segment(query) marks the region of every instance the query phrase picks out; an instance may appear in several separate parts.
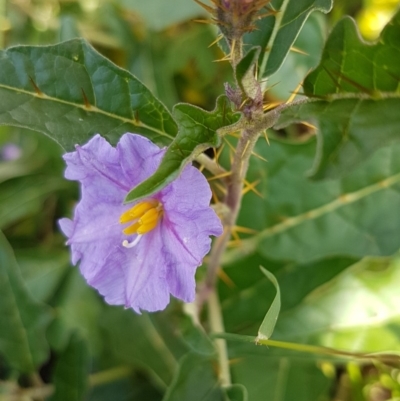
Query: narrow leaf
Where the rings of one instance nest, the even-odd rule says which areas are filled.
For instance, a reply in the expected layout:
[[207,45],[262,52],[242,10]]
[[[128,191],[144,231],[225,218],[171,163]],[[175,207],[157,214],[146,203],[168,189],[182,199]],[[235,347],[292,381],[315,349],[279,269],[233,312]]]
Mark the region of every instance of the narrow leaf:
[[265,78],[273,74],[280,68],[310,13],[317,10],[326,13],[330,11],[332,7],[332,0],[275,0],[271,2],[272,8],[276,11],[275,15],[262,19],[256,23],[257,29],[246,38],[246,43],[250,42],[254,46],[259,45],[263,50],[260,59],[260,77]]
[[99,133],[115,145],[121,135],[127,132],[139,133],[156,142],[165,144],[170,142],[177,132],[176,125],[167,109],[138,79],[128,72],[118,67],[98,53],[84,39],[76,39],[51,46],[17,46],[0,52],[0,125],[8,125],[28,128],[45,134],[57,142],[66,150],[71,151],[75,144],[85,144],[94,134]]
[[273,332],[277,321],[281,306],[281,297],[279,285],[274,275],[264,268],[260,266],[262,272],[272,283],[276,289],[276,294],[270,307],[259,329],[257,339],[256,341],[260,339],[269,339]]
[[254,76],[254,69],[258,60],[260,52],[260,47],[254,47],[248,51],[248,52],[237,65],[235,69],[236,80],[238,84],[245,93],[251,98],[255,98],[258,86],[254,84],[256,83]]
[[48,358],[48,347],[45,335],[45,331],[50,321],[51,317],[50,311],[46,306],[39,303],[32,299],[23,282],[13,252],[4,235],[0,231],[0,313],[2,321],[0,328],[0,351],[4,356],[9,364],[15,369],[22,372],[31,372]]
[[177,177],[186,165],[192,161],[194,157],[201,153],[206,149],[210,147],[217,147],[220,143],[220,136],[217,131],[220,128],[235,123],[239,118],[239,114],[232,112],[229,102],[225,96],[220,96],[217,100],[216,108],[211,112],[206,111],[194,106],[187,104],[179,104],[175,106],[173,114],[179,126],[179,130],[178,134],[167,150],[156,172],[149,178],[130,191],[126,197],[125,202],[129,203],[153,194],[159,191]]

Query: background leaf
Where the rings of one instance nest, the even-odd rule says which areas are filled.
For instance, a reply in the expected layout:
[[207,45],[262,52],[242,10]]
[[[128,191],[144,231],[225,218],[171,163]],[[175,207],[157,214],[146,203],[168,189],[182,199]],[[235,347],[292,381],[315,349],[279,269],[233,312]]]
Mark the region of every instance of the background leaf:
[[241,241],[236,251],[232,249],[229,259],[234,260],[246,253],[252,253],[256,249],[267,258],[304,263],[338,255],[360,258],[368,255],[385,256],[390,255],[397,251],[400,245],[400,240],[397,234],[400,230],[400,200],[399,196],[400,172],[400,145],[380,149],[366,162],[356,170],[342,179],[319,182],[313,182],[304,177],[311,166],[315,150],[315,141],[295,144],[273,142],[270,149],[264,141],[260,141],[256,151],[269,161],[263,164],[265,169],[260,169],[251,176],[256,180],[268,175],[268,183],[262,188],[258,189],[265,199],[252,194],[249,199],[239,223],[261,231],[251,238]]
[[78,335],[75,332],[71,337],[68,345],[64,352],[59,357],[55,367],[53,381],[55,388],[55,393],[50,399],[56,401],[78,401],[83,400],[87,389],[88,382],[89,356],[86,342]]
[[400,117],[397,111],[400,106],[400,88],[398,84],[400,77],[400,66],[398,62],[400,51],[397,43],[400,32],[400,12],[398,12],[384,30],[379,41],[373,44],[367,44],[361,40],[356,25],[352,19],[346,18],[338,23],[327,41],[320,65],[305,79],[304,90],[307,95],[328,99],[293,106],[284,111],[276,127],[280,128],[294,122],[307,121],[316,125],[318,132],[318,146],[315,164],[312,173],[316,178],[335,177],[341,175],[368,157],[381,147],[399,140]]
[[218,385],[218,381],[212,369],[213,364],[213,360],[208,357],[193,353],[189,353],[181,359],[178,371],[177,371],[173,381],[162,401],[198,401],[202,400],[219,401],[223,401],[224,399],[222,391]]
[[0,231],[0,311],[2,318],[2,323],[0,326],[0,351],[5,357],[8,363],[15,369],[22,372],[31,372],[48,358],[49,349],[45,336],[45,331],[51,319],[51,314],[49,308],[33,300],[25,287],[20,275],[19,270],[13,252],[4,236]]
[[369,259],[357,264],[350,270],[341,275],[327,286],[313,292],[296,307],[286,313],[282,313],[278,322],[275,333],[277,337],[283,340],[319,344],[329,347],[362,352],[400,351],[398,336],[400,329],[400,316],[397,305],[400,302],[397,283],[400,275],[399,260]]
[[275,16],[271,16],[260,20],[256,23],[257,29],[246,37],[244,42],[249,43],[254,46],[258,45],[265,51],[261,53],[260,66],[260,72],[259,76],[264,78],[270,76],[278,70],[282,64],[291,48],[309,14],[314,11],[318,10],[326,13],[330,11],[332,4],[332,0],[272,0],[271,5],[274,10],[278,11]]
[[144,2],[140,0],[119,0],[119,3],[123,6],[138,13],[145,18],[146,22],[150,28],[157,30],[164,29],[170,25],[199,16],[204,15],[204,10],[194,2],[189,2],[186,0],[175,0],[173,5],[162,0],[153,0],[150,2]]
[[144,85],[128,72],[118,67],[95,51],[88,43],[81,39],[75,39],[58,45],[41,47],[17,46],[0,53],[0,124],[29,128],[44,133],[56,141],[66,150],[72,150],[74,145],[85,143],[98,132],[114,145],[123,133],[130,132],[141,134],[158,143],[169,143],[176,134],[177,130],[176,125],[167,109],[151,93]]

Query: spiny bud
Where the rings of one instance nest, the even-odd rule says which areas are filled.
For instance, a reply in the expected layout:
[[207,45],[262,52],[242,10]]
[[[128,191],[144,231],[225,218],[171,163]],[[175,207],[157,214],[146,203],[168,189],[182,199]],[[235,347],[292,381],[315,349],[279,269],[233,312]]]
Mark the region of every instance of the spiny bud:
[[271,0],[211,0],[216,7],[215,9],[204,4],[198,0],[194,0],[214,16],[214,20],[218,25],[223,35],[227,38],[228,42],[236,41],[242,37],[244,33],[251,31],[255,29],[254,20],[273,13],[272,10],[267,9],[267,13],[261,15],[260,11],[268,5]]

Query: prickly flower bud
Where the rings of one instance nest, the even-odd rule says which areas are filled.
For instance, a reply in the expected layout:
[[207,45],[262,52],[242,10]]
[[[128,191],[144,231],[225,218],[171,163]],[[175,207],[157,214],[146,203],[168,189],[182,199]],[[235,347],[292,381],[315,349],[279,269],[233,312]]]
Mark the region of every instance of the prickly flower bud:
[[273,11],[267,9],[265,14],[259,12],[263,9],[267,7],[271,0],[212,0],[216,7],[216,16],[217,22],[222,32],[229,42],[240,39],[244,33],[251,31],[255,28],[253,21],[269,14]]

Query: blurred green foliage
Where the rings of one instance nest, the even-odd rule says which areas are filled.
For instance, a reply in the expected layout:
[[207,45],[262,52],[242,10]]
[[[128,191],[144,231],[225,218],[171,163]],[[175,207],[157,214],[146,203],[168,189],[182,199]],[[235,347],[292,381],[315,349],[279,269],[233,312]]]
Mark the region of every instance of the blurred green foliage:
[[[229,341],[229,355],[234,387],[222,390],[217,381],[214,349],[205,332],[190,320],[178,302],[173,301],[165,313],[136,315],[130,310],[108,306],[82,279],[77,268],[71,268],[64,238],[57,228],[57,219],[69,215],[79,196],[77,185],[63,179],[62,148],[48,138],[29,130],[34,124],[21,117],[25,128],[0,126],[0,149],[12,143],[21,150],[9,160],[4,151],[0,159],[0,228],[4,234],[0,234],[0,400],[24,399],[81,400],[252,400],[383,400],[400,398],[399,368],[378,363],[350,364],[342,360],[327,361],[322,357]],[[386,179],[398,176],[399,145],[384,147],[367,159],[363,153],[357,168],[344,177],[318,182],[306,178],[316,152],[315,129],[307,125],[296,124],[271,133],[271,147],[261,138],[255,151],[268,161],[253,156],[248,179],[257,189],[246,193],[238,224],[255,231],[245,231],[225,256],[218,286],[227,333],[255,335],[275,295],[274,287],[259,269],[260,264],[273,273],[279,282],[282,299],[281,313],[272,338],[363,352],[399,351],[400,320],[398,287],[400,266],[397,255],[399,232],[399,186],[398,181],[368,193]],[[79,37],[85,38],[104,56],[136,76],[170,111],[177,102],[188,102],[212,111],[225,82],[233,82],[228,64],[216,61],[224,56],[218,46],[209,47],[217,33],[213,26],[193,23],[194,19],[205,18],[204,10],[195,3],[187,0],[174,1],[96,0],[84,1],[0,0],[0,41],[3,48],[18,45],[47,45]],[[323,62],[307,79],[306,86],[316,82],[315,74],[322,74],[330,58],[322,52],[330,28],[344,13],[359,17],[372,6],[359,1],[337,1],[331,14],[313,13],[306,22],[287,57],[281,54],[282,67],[270,79],[265,102],[287,100],[312,68]],[[221,165],[229,163],[230,146],[236,141],[230,136],[216,152],[221,152]],[[363,195],[358,202],[335,208],[333,204],[349,193]],[[211,181],[215,200],[223,195],[217,183]],[[353,158],[345,158],[343,171],[353,169]],[[309,213],[325,207],[327,211],[313,218]],[[316,105],[309,115],[323,115]],[[68,127],[62,129],[73,146]],[[298,220],[296,224],[283,226],[291,218]],[[44,126],[50,119],[41,115]]]

